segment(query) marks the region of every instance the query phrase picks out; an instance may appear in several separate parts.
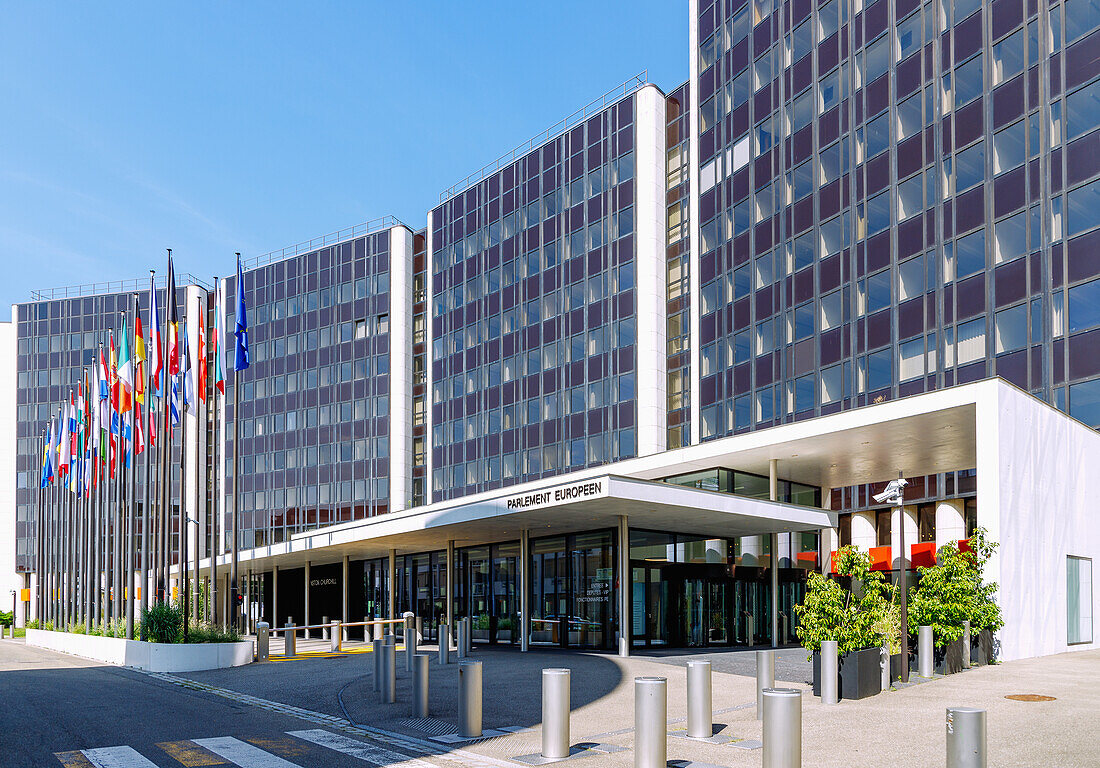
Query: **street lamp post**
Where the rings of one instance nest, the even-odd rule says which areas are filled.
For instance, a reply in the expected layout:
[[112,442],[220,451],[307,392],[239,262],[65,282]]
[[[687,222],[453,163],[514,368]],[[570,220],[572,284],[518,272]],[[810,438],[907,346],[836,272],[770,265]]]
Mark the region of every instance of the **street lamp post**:
[[900,575],[900,616],[901,630],[900,634],[901,656],[901,681],[907,684],[909,675],[907,609],[908,568],[906,554],[904,507],[904,489],[908,484],[899,468],[898,479],[891,481],[882,492],[873,497],[877,503],[889,503],[897,510],[899,523]]

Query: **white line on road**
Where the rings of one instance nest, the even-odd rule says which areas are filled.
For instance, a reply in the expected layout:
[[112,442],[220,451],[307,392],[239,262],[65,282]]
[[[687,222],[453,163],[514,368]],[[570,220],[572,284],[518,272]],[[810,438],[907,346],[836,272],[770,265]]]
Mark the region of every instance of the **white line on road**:
[[131,747],[127,746],[110,747],[82,750],[82,752],[96,768],[157,768],[155,764],[143,756]]
[[193,739],[195,743],[207,749],[241,768],[301,768],[300,766],[233,737],[219,737],[215,738]]
[[311,730],[287,731],[290,735],[379,766],[402,765],[418,768],[435,768],[431,763],[366,743],[321,729],[309,729]]

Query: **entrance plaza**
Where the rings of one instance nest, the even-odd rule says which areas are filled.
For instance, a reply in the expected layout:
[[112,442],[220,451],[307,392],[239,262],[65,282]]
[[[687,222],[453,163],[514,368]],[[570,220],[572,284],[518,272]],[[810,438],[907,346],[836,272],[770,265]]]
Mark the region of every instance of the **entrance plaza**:
[[[1100,557],[1100,528],[1086,479],[1100,461],[1100,435],[1002,380],[993,379],[629,460],[556,478],[307,532],[283,542],[242,552],[251,623],[263,619],[274,627],[401,616],[407,610],[419,617],[425,642],[436,642],[439,624],[470,616],[473,641],[477,646],[514,646],[524,651],[552,647],[614,651],[622,655],[661,648],[783,646],[797,643],[797,605],[809,571],[826,568],[844,538],[863,548],[875,545],[875,513],[852,515],[844,526],[828,507],[832,489],[907,477],[967,471],[974,482],[967,499],[934,505],[934,542],[922,542],[925,510],[885,511],[890,547],[886,571],[919,562],[919,551],[966,538],[976,524],[1001,545],[989,568],[989,578],[997,583],[1006,626],[998,635],[1000,659],[1009,660],[1097,648],[1090,628],[1098,597],[1067,583],[1068,559]],[[229,572],[227,557],[218,560],[219,579]],[[905,525],[906,553],[899,546],[899,526]],[[349,639],[361,638],[362,629],[351,627]]]
[[[299,707],[337,718],[332,727],[347,721],[420,739],[442,749],[523,765],[512,759],[541,751],[541,669],[551,667],[571,668],[571,747],[596,744],[624,750],[608,752],[588,751],[566,762],[596,768],[633,766],[634,677],[656,675],[668,680],[668,759],[673,766],[691,761],[730,768],[760,766],[761,724],[755,718],[754,653],[741,651],[697,652],[645,652],[626,658],[600,653],[479,648],[472,658],[483,663],[483,721],[485,729],[514,729],[518,731],[475,742],[447,744],[432,737],[455,732],[459,700],[457,665],[439,666],[434,647],[429,646],[430,718],[410,718],[411,678],[398,663],[397,704],[382,704],[373,689],[371,653],[261,664],[230,670],[186,673],[181,677],[225,690]],[[803,649],[779,650],[776,665],[777,685],[802,690],[803,765],[825,768],[901,765],[943,765],[945,707],[970,706],[987,710],[989,762],[991,766],[1091,766],[1100,752],[1100,733],[1080,724],[1091,721],[1100,706],[1094,671],[1100,663],[1100,651],[1064,654],[977,668],[866,699],[825,706],[809,691],[810,669]],[[713,715],[718,744],[686,739],[686,661],[703,658],[713,663]],[[1004,698],[1019,693],[1054,697],[1054,701],[1026,702]]]

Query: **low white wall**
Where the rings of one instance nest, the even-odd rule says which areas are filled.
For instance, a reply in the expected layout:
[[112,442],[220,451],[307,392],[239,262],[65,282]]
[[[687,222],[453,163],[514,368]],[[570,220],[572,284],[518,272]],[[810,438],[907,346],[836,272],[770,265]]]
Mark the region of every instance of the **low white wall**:
[[26,633],[27,644],[102,662],[156,672],[184,672],[240,666],[253,661],[253,643],[249,641],[229,643],[163,644],[116,638],[51,631],[28,629]]

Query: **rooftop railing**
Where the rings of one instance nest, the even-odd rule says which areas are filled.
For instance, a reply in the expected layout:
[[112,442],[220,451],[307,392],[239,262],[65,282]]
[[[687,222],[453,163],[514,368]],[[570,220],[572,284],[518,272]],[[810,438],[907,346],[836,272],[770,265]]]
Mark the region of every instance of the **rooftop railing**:
[[471,174],[441,193],[439,203],[444,202],[540,145],[545,143],[567,131],[594,114],[639,90],[648,83],[648,69],[630,78],[544,131]]
[[317,237],[277,250],[242,260],[242,270],[248,271],[280,261],[327,246],[340,243],[350,239],[372,234],[404,223],[392,216],[385,216]]
[[[69,298],[76,298],[117,293],[139,293],[149,289],[149,279],[149,277],[123,281],[95,282],[49,289],[31,291],[31,302],[46,301]],[[208,291],[214,289],[211,284],[189,273],[176,273],[176,287],[182,287],[193,284],[203,288]],[[167,276],[163,274],[155,278],[155,286],[162,289],[166,287]]]

